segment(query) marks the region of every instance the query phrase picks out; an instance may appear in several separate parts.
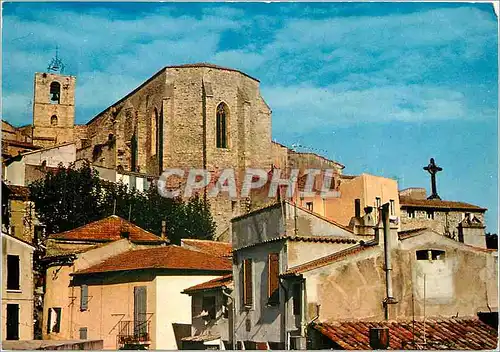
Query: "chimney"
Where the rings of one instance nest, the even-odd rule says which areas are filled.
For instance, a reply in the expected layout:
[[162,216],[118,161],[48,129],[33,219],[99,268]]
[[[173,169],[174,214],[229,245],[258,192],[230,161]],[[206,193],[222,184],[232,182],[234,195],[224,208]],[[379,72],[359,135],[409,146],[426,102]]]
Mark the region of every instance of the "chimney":
[[374,327],[369,329],[369,337],[370,347],[374,350],[388,349],[389,345],[389,328],[387,327]]
[[361,208],[360,199],[355,199],[355,217],[358,218],[361,216]]
[[169,240],[167,236],[166,223],[166,221],[164,220],[162,220],[161,231],[161,239],[165,242],[169,242]]

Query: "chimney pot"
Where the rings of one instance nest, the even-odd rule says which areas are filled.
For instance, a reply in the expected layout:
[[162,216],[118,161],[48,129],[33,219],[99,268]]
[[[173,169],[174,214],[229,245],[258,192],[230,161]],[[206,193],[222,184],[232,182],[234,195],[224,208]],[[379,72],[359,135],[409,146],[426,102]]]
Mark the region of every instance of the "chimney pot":
[[389,345],[389,328],[387,327],[373,327],[375,328],[370,328],[369,335],[370,347],[375,350],[386,349],[388,349]]
[[358,218],[361,216],[361,208],[360,199],[355,199],[355,217]]

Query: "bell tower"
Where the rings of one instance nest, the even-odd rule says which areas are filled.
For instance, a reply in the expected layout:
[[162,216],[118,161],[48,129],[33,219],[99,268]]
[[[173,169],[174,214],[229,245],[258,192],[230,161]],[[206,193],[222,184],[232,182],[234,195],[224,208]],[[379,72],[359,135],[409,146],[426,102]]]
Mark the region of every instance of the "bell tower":
[[64,65],[59,56],[56,48],[56,56],[52,59],[45,73],[35,73],[34,88],[33,123],[33,144],[48,147],[68,142],[74,142],[74,133],[75,93],[76,77],[63,74],[64,70]]

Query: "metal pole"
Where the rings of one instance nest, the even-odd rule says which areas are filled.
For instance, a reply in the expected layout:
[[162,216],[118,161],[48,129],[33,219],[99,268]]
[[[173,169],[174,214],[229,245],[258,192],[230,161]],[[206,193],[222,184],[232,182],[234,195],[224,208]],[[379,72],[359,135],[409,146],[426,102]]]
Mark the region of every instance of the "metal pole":
[[392,270],[391,255],[391,244],[390,227],[389,210],[390,204],[386,202],[382,207],[383,232],[384,236],[384,254],[385,260],[386,282],[386,287],[385,310],[385,319],[389,321],[389,305],[393,299],[392,278],[391,274]]

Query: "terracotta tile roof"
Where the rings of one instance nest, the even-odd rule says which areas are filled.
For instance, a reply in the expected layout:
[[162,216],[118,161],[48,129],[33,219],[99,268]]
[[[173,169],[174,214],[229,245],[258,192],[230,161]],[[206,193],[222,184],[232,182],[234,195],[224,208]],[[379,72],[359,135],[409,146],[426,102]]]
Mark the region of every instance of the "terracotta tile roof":
[[28,187],[15,185],[10,185],[6,184],[6,185],[11,192],[9,198],[25,199],[29,198],[30,194],[30,191]]
[[187,288],[182,292],[188,294],[193,293],[199,291],[208,290],[218,288],[225,286],[228,287],[232,287],[233,283],[233,278],[232,274],[228,274],[212,280]]
[[359,244],[358,245],[351,247],[317,259],[288,269],[282,276],[290,276],[299,275],[305,272],[319,268],[341,260],[349,256],[355,255],[366,250],[379,247],[375,245]]
[[220,339],[220,334],[216,334],[218,335],[203,335],[191,336],[182,338],[182,341],[195,342],[203,342],[215,340]]
[[320,323],[313,324],[313,328],[321,333],[344,349],[351,350],[370,350],[369,339],[369,327],[388,327],[390,349],[401,350],[409,349],[414,350],[418,349],[439,350],[493,350],[497,348],[498,340],[497,331],[474,317],[467,319],[427,319],[425,326],[426,344],[423,344],[423,337],[424,325],[422,321],[415,321],[415,344],[413,344],[413,323],[409,321],[399,321],[363,322],[359,321],[351,322],[342,322]]
[[403,207],[428,208],[439,209],[462,210],[472,210],[484,212],[488,209],[474,205],[463,202],[450,201],[446,201],[434,199],[431,200],[427,199],[417,199],[409,197],[400,196],[400,206]]
[[50,235],[48,239],[81,241],[100,242],[108,242],[122,239],[121,234],[124,230],[129,232],[129,238],[131,242],[140,243],[159,243],[163,242],[161,238],[115,215],[113,215],[108,217],[71,230],[56,234]]
[[306,242],[329,243],[337,243],[354,244],[358,242],[358,240],[353,238],[338,236],[306,236],[296,235],[298,236],[292,235],[283,235],[276,237],[247,245],[248,246],[239,247],[238,250],[240,249],[252,247],[264,244],[282,240],[287,240],[299,242]]
[[413,237],[413,236],[417,235],[421,232],[425,230],[428,230],[428,228],[424,227],[423,228],[419,228],[411,229],[400,231],[398,233],[399,240],[402,240]]
[[232,247],[231,243],[214,241],[207,240],[189,239],[181,239],[181,246],[186,247],[190,249],[197,250],[219,257],[230,257],[232,254]]
[[156,247],[145,249],[128,251],[108,259],[96,265],[75,273],[76,274],[102,273],[109,272],[137,270],[152,269],[168,269],[228,272],[232,270],[232,264],[230,260],[209,255],[208,254],[183,248],[175,245],[167,245],[169,246]]

